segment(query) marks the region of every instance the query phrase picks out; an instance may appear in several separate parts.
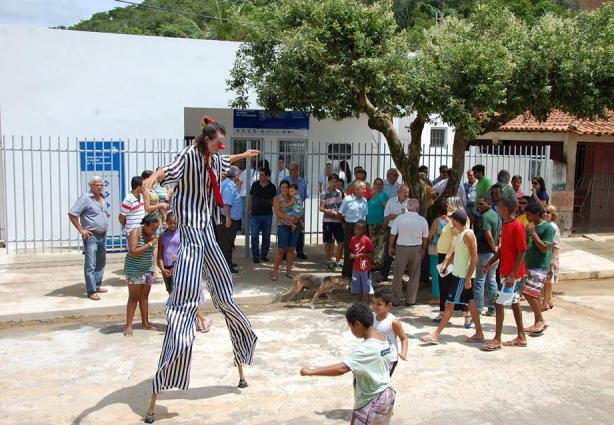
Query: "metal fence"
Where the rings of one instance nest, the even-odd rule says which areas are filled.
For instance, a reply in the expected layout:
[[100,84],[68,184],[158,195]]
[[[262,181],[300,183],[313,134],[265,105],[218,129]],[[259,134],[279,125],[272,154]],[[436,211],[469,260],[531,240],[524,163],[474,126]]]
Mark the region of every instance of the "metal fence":
[[[69,222],[67,214],[78,197],[87,191],[89,178],[99,174],[105,181],[105,190],[111,215],[108,243],[108,250],[123,250],[125,245],[118,219],[121,202],[130,189],[130,179],[146,169],[153,170],[169,162],[189,141],[179,139],[103,140],[84,138],[47,138],[3,137],[0,152],[0,175],[2,179],[0,186],[0,239],[5,245],[6,253],[57,252],[81,249],[81,237]],[[235,137],[229,139],[231,152],[237,153],[249,148],[258,148],[261,152],[259,160],[267,160],[273,172],[278,174],[278,158],[284,158],[286,167],[290,161],[298,162],[301,174],[307,181],[311,196],[305,202],[306,244],[321,244],[321,214],[319,210],[319,178],[324,172],[326,163],[332,163],[334,172],[338,172],[341,161],[346,161],[354,178],[353,168],[359,165],[367,171],[367,179],[370,183],[377,177],[385,178],[386,171],[394,165],[388,146],[375,140],[371,143],[354,143],[314,142],[307,139],[289,138],[272,140]],[[485,164],[488,176],[495,182],[497,171],[504,168],[523,177],[524,191],[529,193],[531,177],[542,174],[549,188],[549,147],[513,148],[483,147],[466,151],[464,172],[476,164]],[[452,149],[423,146],[421,163],[429,167],[431,179],[437,176],[439,165],[452,163]],[[243,165],[250,176],[251,163],[244,160]],[[249,238],[246,237],[245,254],[249,256]],[[249,236],[249,225],[245,230]]]

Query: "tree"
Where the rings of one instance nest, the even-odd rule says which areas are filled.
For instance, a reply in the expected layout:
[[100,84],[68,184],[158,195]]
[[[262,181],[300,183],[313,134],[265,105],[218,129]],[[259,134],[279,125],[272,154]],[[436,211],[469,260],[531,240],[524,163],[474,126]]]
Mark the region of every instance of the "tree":
[[[254,88],[257,98],[257,103],[267,111],[277,113],[287,110],[299,110],[307,112],[317,119],[331,118],[338,121],[367,114],[369,127],[382,133],[388,144],[394,161],[406,182],[412,181],[415,193],[420,190],[417,180],[417,165],[419,149],[408,157],[393,124],[393,117],[402,117],[412,113],[413,95],[414,88],[411,83],[411,59],[407,41],[403,33],[398,32],[390,1],[380,1],[369,4],[356,0],[282,0],[269,4],[267,12],[269,25],[259,30],[253,40],[242,45],[238,51],[236,61],[228,81],[229,89],[237,94],[231,105],[236,108],[246,108],[250,106],[249,94]],[[415,134],[421,133],[421,127],[416,125]]]
[[[415,78],[430,78],[433,84],[421,87],[422,96],[431,100],[429,113],[439,113],[444,121],[455,127],[453,154],[453,167],[460,172],[464,167],[464,155],[468,142],[477,136],[495,130],[510,119],[525,113],[535,116],[539,120],[545,120],[552,109],[559,109],[581,118],[607,117],[606,109],[614,106],[614,15],[608,5],[595,13],[582,13],[568,19],[547,14],[538,19],[535,25],[530,26],[505,9],[480,7],[467,19],[446,18],[441,25],[428,30],[423,48],[417,55],[413,70]],[[453,185],[457,184],[458,173],[450,180]]]

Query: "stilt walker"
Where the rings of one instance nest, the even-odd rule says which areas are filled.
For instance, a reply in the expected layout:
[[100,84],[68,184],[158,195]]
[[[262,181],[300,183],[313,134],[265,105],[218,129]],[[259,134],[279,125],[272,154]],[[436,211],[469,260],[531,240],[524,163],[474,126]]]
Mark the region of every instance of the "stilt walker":
[[203,131],[193,144],[178,154],[171,164],[161,168],[142,184],[145,190],[151,187],[159,180],[165,184],[176,183],[173,200],[174,209],[181,237],[181,241],[173,271],[174,285],[166,304],[167,327],[157,372],[153,381],[152,395],[145,422],[153,424],[156,399],[158,392],[172,388],[188,389],[192,359],[192,351],[195,334],[195,320],[202,289],[202,275],[204,271],[213,304],[224,315],[229,331],[233,348],[234,361],[239,373],[239,388],[247,387],[241,364],[251,364],[257,339],[249,321],[234,301],[232,275],[215,237],[215,221],[220,222],[219,206],[224,206],[219,185],[222,175],[234,161],[259,155],[257,150],[249,150],[239,155],[222,155],[216,152],[225,148],[223,144],[226,133],[225,128],[206,116],[203,120]]

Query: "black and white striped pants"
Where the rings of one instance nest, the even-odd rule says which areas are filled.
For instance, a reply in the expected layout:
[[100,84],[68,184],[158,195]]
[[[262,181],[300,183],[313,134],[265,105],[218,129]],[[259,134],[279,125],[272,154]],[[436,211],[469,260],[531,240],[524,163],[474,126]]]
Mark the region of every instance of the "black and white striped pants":
[[153,394],[172,388],[187,389],[189,385],[193,343],[195,336],[195,322],[200,296],[202,292],[202,275],[204,271],[213,304],[225,317],[233,347],[235,365],[252,363],[257,338],[249,321],[234,301],[232,275],[216,240],[212,222],[209,222],[205,230],[179,225],[181,240],[173,273],[174,285],[166,304],[167,328],[157,371],[153,383]]

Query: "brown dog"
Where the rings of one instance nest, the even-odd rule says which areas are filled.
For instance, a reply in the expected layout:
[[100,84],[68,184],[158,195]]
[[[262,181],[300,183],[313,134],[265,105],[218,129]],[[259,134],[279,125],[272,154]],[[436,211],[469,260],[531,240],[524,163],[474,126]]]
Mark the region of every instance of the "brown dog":
[[336,289],[347,289],[350,281],[339,276],[329,276],[323,277],[307,273],[301,273],[293,278],[293,281],[291,289],[281,295],[282,302],[287,296],[287,303],[298,294],[299,305],[302,306],[302,299],[305,291],[310,290],[316,291],[311,303],[311,307],[313,310],[315,301],[323,294],[326,293],[330,301],[333,302],[332,291]]

